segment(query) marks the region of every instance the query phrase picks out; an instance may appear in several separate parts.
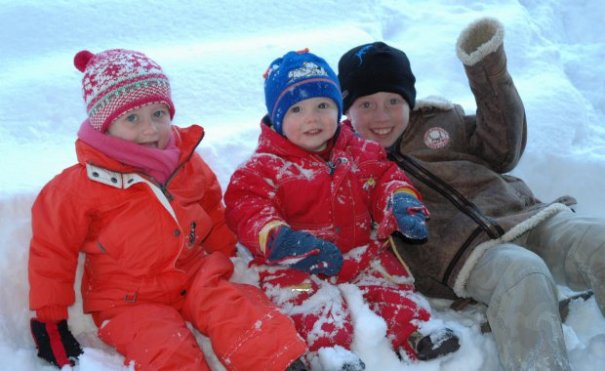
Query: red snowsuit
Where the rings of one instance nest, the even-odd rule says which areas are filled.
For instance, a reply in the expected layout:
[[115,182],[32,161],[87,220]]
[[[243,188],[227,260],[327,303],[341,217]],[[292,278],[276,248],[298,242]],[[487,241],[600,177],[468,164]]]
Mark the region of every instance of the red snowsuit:
[[79,252],[86,255],[81,287],[84,311],[92,314],[102,339],[126,356],[125,362],[135,361],[137,369],[198,370],[208,369],[204,356],[185,321],[189,321],[211,340],[215,353],[228,370],[256,369],[282,370],[305,352],[305,345],[296,332],[291,320],[280,313],[259,289],[253,286],[228,282],[234,267],[228,257],[234,253],[235,238],[225,223],[220,187],[213,172],[194,150],[203,137],[203,129],[197,125],[184,129],[173,127],[181,153],[177,170],[164,185],[159,185],[137,171],[106,156],[80,140],[75,143],[79,163],[65,170],[46,185],[34,203],[32,211],[33,234],[29,260],[30,307],[42,321],[67,319],[67,308],[76,299],[73,288]]
[[[415,303],[412,278],[385,243],[385,239],[397,229],[396,222],[388,206],[388,200],[395,191],[404,189],[419,196],[403,172],[386,159],[385,151],[376,143],[364,140],[354,135],[349,126],[341,126],[328,161],[316,154],[305,151],[272,130],[268,125],[261,123],[261,133],[255,154],[233,174],[225,194],[227,223],[236,231],[239,239],[255,256],[262,287],[271,299],[293,318],[301,335],[306,338],[311,350],[337,345],[349,348],[352,340],[351,316],[346,304],[334,283],[352,283],[359,287],[370,307],[387,321],[387,333],[395,349],[403,347],[414,356],[407,344],[407,338],[417,327],[410,320],[428,320],[429,312]],[[266,265],[266,250],[264,234],[269,225],[288,224],[293,230],[305,230],[338,246],[345,258],[339,275],[329,280],[292,269]],[[372,237],[374,223],[378,224],[376,237]]]

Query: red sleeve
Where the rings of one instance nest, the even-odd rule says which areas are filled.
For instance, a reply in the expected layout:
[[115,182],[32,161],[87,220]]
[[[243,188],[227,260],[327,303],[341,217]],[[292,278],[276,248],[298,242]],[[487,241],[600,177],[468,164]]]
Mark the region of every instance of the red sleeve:
[[77,181],[73,183],[69,180],[79,176],[79,172],[75,169],[73,171],[59,175],[43,188],[34,203],[32,209],[32,238],[30,244],[28,268],[28,275],[30,287],[29,298],[30,309],[37,311],[38,318],[42,320],[59,320],[67,318],[67,307],[75,302],[74,283],[80,249],[85,239],[90,221],[87,204],[77,197],[81,190],[77,190]]
[[276,195],[276,180],[274,174],[270,174],[268,169],[278,169],[282,167],[278,164],[280,159],[270,156],[257,155],[235,171],[231,178],[225,194],[226,211],[227,223],[236,233],[240,241],[256,255],[264,255],[264,245],[261,249],[259,241],[261,231],[269,222],[283,221]]

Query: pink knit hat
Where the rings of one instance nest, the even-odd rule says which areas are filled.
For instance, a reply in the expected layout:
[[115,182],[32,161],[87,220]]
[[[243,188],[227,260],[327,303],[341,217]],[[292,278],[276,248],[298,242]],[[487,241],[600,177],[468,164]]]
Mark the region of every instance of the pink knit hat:
[[142,53],[134,51],[121,49],[112,49],[96,54],[83,50],[77,53],[74,58],[74,64],[78,70],[85,73],[82,80],[83,95],[90,124],[95,129],[101,132],[106,132],[110,124],[127,111],[152,103],[164,103],[169,107],[170,117],[174,117],[175,109],[171,98],[169,81],[159,65]]

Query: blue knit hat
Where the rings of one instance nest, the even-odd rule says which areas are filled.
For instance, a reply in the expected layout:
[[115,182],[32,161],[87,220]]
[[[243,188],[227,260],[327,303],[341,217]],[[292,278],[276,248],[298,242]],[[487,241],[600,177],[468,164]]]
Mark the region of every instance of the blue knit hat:
[[282,126],[284,116],[290,107],[305,99],[320,97],[326,97],[332,99],[338,107],[337,121],[340,122],[342,111],[342,100],[341,91],[337,76],[325,60],[305,50],[296,52],[292,51],[287,53],[282,57],[273,61],[266,72],[264,88],[266,105],[269,117],[277,133],[283,135]]

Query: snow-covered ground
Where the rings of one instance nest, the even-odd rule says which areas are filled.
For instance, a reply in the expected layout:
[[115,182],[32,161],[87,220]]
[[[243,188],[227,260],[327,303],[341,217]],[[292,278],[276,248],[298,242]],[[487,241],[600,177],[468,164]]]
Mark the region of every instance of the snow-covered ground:
[[[27,262],[30,227],[30,207],[38,191],[53,176],[75,161],[74,136],[85,114],[81,93],[81,74],[73,65],[73,55],[83,48],[96,52],[116,47],[140,50],[161,64],[171,79],[178,125],[202,124],[208,132],[199,149],[225,186],[234,168],[253,152],[259,131],[258,123],[265,110],[261,76],[270,62],[285,52],[306,47],[327,60],[335,69],[340,55],[358,44],[381,40],[406,50],[417,78],[418,98],[436,94],[462,104],[471,113],[476,107],[454,49],[457,36],[468,23],[483,15],[499,18],[506,28],[505,44],[511,72],[525,104],[529,125],[529,139],[524,158],[513,174],[525,179],[541,199],[548,201],[562,194],[572,194],[579,200],[578,212],[605,217],[605,62],[605,25],[602,21],[605,5],[601,0],[556,1],[508,0],[474,1],[420,0],[414,1],[378,0],[340,1],[198,0],[178,1],[0,0],[0,233],[0,370],[37,370],[51,368],[36,357],[29,330]],[[411,365],[399,362],[380,337],[383,325],[362,306],[357,306],[355,351],[365,360],[369,370],[499,370],[493,337],[479,333],[485,310],[479,305],[457,312],[448,308],[449,302],[433,300],[434,318],[431,327],[445,323],[462,335],[462,347],[456,354],[438,360]],[[605,321],[592,298],[586,302],[574,302],[564,327],[569,355],[576,370],[593,370],[605,364]],[[70,311],[70,327],[86,349],[76,370],[122,370],[122,358],[98,340],[90,317],[82,315],[80,299]],[[238,260],[237,280],[254,279]],[[359,299],[355,290],[344,290],[352,302]],[[567,287],[560,287],[562,297],[571,294]],[[208,341],[199,335],[200,342],[208,350]],[[211,357],[212,367],[222,369]]]

